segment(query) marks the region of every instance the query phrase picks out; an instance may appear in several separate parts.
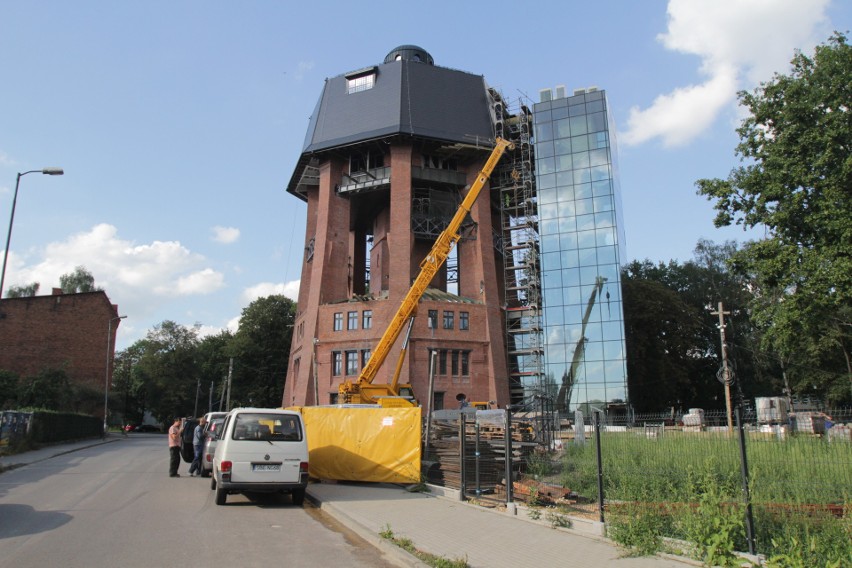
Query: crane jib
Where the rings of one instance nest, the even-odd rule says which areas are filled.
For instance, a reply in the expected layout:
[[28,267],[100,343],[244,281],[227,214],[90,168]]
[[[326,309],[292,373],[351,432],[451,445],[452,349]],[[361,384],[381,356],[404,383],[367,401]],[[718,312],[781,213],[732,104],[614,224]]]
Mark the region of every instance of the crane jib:
[[371,384],[379,368],[383,363],[405,324],[416,311],[417,304],[431,281],[446,259],[460,237],[458,231],[484,186],[506,149],[514,147],[512,142],[497,137],[494,149],[449,224],[435,241],[431,250],[420,264],[420,273],[407,293],[357,380],[357,384],[347,381],[339,387],[341,393],[350,394],[358,389],[358,385]]

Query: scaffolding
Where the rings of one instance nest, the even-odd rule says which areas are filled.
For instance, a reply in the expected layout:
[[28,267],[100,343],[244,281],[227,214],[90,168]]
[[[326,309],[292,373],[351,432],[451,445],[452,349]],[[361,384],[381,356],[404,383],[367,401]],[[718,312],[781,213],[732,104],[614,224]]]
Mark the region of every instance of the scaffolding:
[[491,89],[495,122],[496,136],[512,141],[516,147],[506,155],[492,175],[491,181],[492,195],[498,197],[501,216],[500,234],[495,237],[495,245],[503,263],[505,336],[510,376],[510,396],[512,403],[535,407],[540,411],[548,411],[548,390],[544,384],[543,335],[537,202],[534,169],[534,154],[532,142],[532,113],[522,100],[509,104],[498,91]]

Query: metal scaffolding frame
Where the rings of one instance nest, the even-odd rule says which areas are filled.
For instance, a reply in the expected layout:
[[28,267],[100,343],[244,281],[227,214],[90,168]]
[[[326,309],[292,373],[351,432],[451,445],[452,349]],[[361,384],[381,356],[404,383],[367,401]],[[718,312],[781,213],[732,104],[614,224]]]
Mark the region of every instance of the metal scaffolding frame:
[[537,202],[532,139],[532,112],[521,99],[509,104],[498,91],[491,89],[496,135],[515,143],[515,150],[509,151],[491,177],[492,196],[498,196],[501,216],[501,233],[495,240],[498,253],[502,258],[505,296],[504,305],[506,350],[510,375],[510,397],[513,404],[529,404],[531,396],[539,399],[538,410],[544,410],[540,402],[548,397],[536,396],[545,394],[543,354],[543,334]]

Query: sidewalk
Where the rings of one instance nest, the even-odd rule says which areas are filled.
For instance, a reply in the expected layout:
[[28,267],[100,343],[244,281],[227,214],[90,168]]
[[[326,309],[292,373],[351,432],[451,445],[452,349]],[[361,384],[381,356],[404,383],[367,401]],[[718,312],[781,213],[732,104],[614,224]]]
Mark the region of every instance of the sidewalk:
[[[401,549],[378,535],[389,528],[396,537],[408,538],[417,549],[451,560],[465,559],[472,568],[488,567],[492,568],[525,566],[570,568],[574,567],[679,568],[700,565],[692,561],[670,557],[621,558],[622,550],[599,534],[601,525],[577,523],[572,529],[553,529],[548,523],[530,520],[523,510],[512,516],[504,511],[486,509],[449,498],[420,493],[409,493],[401,486],[386,484],[341,482],[337,483],[314,483],[308,486],[308,497],[322,509],[372,544],[391,554]],[[396,559],[409,566],[425,566],[411,555],[396,553]]]
[[[439,496],[435,493],[409,493],[400,485],[374,483],[334,482],[328,483],[311,483],[308,487],[308,499],[354,532],[387,554],[389,559],[401,566],[424,567],[423,563],[379,535],[390,528],[395,537],[408,538],[417,549],[449,560],[464,559],[473,568],[492,568],[528,566],[547,567],[681,568],[700,565],[693,561],[666,556],[631,558],[621,558],[622,550],[600,535],[600,524],[577,520],[571,529],[553,529],[547,522],[531,520],[522,508],[514,515],[465,503],[451,496]],[[122,440],[122,435],[112,433],[104,439],[96,438],[51,446],[20,454],[0,457],[0,470],[36,463],[57,456],[102,444]]]
[[104,438],[99,437],[46,446],[39,449],[12,455],[4,455],[0,454],[0,472],[9,469],[43,461],[50,458],[95,446],[120,440],[124,437],[120,434],[116,433],[110,433]]

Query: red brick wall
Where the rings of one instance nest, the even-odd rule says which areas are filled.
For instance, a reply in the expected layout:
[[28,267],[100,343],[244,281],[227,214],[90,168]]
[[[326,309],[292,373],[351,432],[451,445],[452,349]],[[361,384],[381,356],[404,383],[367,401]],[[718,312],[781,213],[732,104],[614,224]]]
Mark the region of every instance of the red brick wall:
[[[104,388],[106,378],[107,350],[107,338],[110,320],[117,316],[117,308],[112,305],[104,292],[97,292],[4,299],[0,300],[0,368],[14,372],[22,377],[32,376],[47,368],[64,369],[73,383],[100,389]],[[112,321],[112,333],[110,339],[110,363],[114,350],[115,332],[121,320]]]
[[[373,196],[340,197],[335,190],[345,164],[324,158],[319,167],[319,188],[308,192],[307,240],[316,238],[313,262],[303,264],[297,317],[291,347],[291,356],[282,401],[283,406],[314,404],[317,389],[319,404],[327,404],[341,382],[358,376],[345,374],[345,356],[343,374],[332,376],[332,351],[374,349],[419,271],[419,265],[432,243],[416,243],[411,230],[412,177],[411,166],[415,152],[410,144],[390,145],[386,160],[391,166],[391,188],[384,205],[376,206]],[[503,277],[497,271],[491,237],[492,212],[486,186],[471,214],[479,226],[478,238],[460,243],[459,259],[462,266],[462,295],[470,301],[425,299],[421,301],[407,356],[400,375],[400,382],[411,382],[421,402],[426,403],[428,384],[430,349],[464,350],[470,353],[469,376],[438,376],[435,389],[444,393],[445,405],[455,407],[455,394],[464,392],[470,400],[495,400],[502,406],[508,403],[508,377],[504,343],[499,280]],[[358,217],[361,198],[369,205],[374,241],[370,253],[371,301],[353,301],[353,264],[365,219]],[[390,383],[403,340],[404,329],[374,380],[378,384]],[[456,312],[454,330],[444,330],[441,323],[444,309]],[[361,316],[364,309],[372,310],[373,329],[361,330]],[[359,319],[358,330],[346,330],[348,311],[358,311]],[[470,330],[458,330],[460,310],[470,313]],[[432,331],[427,325],[429,309],[438,309],[438,328]],[[483,165],[479,162],[468,165],[467,180],[472,183]],[[333,314],[343,313],[343,331],[333,331]],[[436,283],[443,284],[447,276],[444,271],[435,278]],[[315,367],[318,389],[313,380]],[[316,352],[317,366],[312,364]]]

